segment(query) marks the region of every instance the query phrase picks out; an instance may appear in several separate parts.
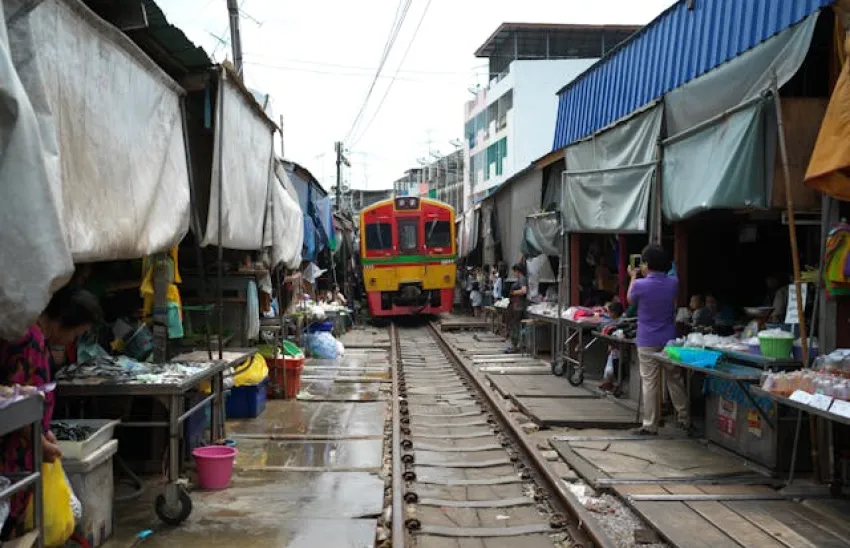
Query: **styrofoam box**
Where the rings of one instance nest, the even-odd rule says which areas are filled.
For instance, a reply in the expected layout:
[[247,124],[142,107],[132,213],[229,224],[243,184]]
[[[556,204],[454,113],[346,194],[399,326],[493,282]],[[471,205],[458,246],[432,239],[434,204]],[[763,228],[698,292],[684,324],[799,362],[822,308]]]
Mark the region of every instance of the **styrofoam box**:
[[113,439],[115,427],[121,422],[117,420],[91,419],[73,419],[57,421],[68,424],[88,426],[97,429],[95,433],[86,440],[79,442],[58,440],[58,444],[64,459],[84,460],[103,446]]
[[82,518],[77,528],[87,539],[92,548],[96,548],[102,545],[112,536],[114,521],[113,511],[114,483],[112,459],[118,449],[118,440],[111,440],[83,460],[67,460],[63,459],[62,463],[74,493],[82,505]]

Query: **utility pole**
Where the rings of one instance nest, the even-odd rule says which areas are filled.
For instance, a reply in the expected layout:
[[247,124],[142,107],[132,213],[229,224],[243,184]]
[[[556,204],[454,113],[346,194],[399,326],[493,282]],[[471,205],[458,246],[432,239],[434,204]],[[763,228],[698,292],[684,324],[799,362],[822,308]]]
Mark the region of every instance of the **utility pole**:
[[[339,141],[335,143],[336,159],[336,209],[338,213],[342,212],[342,166],[343,162],[349,168],[351,164],[344,154],[343,143]],[[347,249],[346,248],[347,241],[344,230],[343,231],[341,246],[343,271],[343,292],[347,299],[351,295],[349,290],[348,267]]]
[[240,25],[239,6],[237,0],[227,0],[227,6],[229,14],[229,22],[231,37],[231,42],[234,65],[237,73],[241,78],[243,75],[242,51],[241,44]]

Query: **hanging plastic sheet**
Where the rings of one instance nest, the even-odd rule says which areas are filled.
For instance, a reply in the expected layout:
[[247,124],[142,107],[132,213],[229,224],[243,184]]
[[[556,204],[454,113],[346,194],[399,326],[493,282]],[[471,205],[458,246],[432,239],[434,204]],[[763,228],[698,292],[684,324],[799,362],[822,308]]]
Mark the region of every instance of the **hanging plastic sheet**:
[[[209,211],[206,230],[202,245],[221,245],[226,248],[249,251],[259,249],[263,242],[264,215],[266,210],[266,199],[272,172],[274,126],[253,102],[253,97],[247,95],[230,79],[235,77],[223,68],[219,82],[215,129],[215,137]],[[221,226],[219,226],[219,206],[221,202]]]
[[474,209],[464,212],[459,232],[459,246],[458,257],[463,258],[469,255],[476,247],[478,238],[479,210]]
[[524,235],[521,248],[522,253],[530,257],[535,257],[539,255],[558,256],[560,253],[558,242],[558,236],[560,229],[560,214],[557,212],[551,212],[542,214],[527,216],[526,223],[523,231]]
[[315,199],[316,212],[325,235],[327,244],[331,251],[336,251],[337,245],[336,232],[334,228],[333,217],[333,212],[330,197]]
[[[46,0],[14,22],[12,48],[21,61],[19,71],[42,123],[54,124],[57,130],[44,139],[53,154],[50,167],[61,186],[61,204],[67,240],[76,262],[139,258],[171,247],[182,239],[189,227],[190,199],[180,104],[182,89],[122,32],[103,21],[78,0]],[[7,0],[4,4],[8,10],[27,12],[24,0]]]
[[667,135],[676,135],[738,105],[754,98],[770,87],[775,77],[780,88],[796,74],[807,56],[820,12],[818,11],[797,24],[784,30],[773,37],[675,90],[665,95],[664,100],[667,129]]
[[562,196],[564,224],[567,231],[583,233],[628,233],[645,232],[647,228],[648,208],[651,190],[656,168],[656,147],[661,128],[662,114],[661,105],[656,104],[613,127],[586,140],[566,148],[565,153],[567,170],[564,174]]
[[501,244],[503,260],[510,265],[516,263],[520,258],[526,216],[539,212],[542,189],[542,171],[534,169],[529,169],[501,187],[495,196],[495,208],[498,219],[498,231]]
[[[274,266],[282,264],[291,269],[297,268],[300,264],[304,235],[304,224],[303,215],[297,202],[285,189],[288,176],[285,170],[276,170],[276,177],[270,188],[271,196],[265,229],[264,247],[272,247],[272,262]],[[279,180],[282,175],[284,180]]]
[[683,220],[704,210],[720,209],[766,208],[770,202],[770,187],[767,181],[772,181],[772,151],[776,138],[776,133],[767,129],[771,124],[766,123],[769,101],[758,98],[715,120],[664,142],[663,179],[663,213],[669,221]]
[[[3,234],[0,257],[3,267],[0,271],[0,339],[18,340],[46,306],[53,291],[65,284],[74,270],[71,255],[64,236],[60,209],[61,199],[58,176],[58,160],[53,119],[39,115],[38,107],[32,103],[26,91],[41,90],[34,96],[43,100],[45,96],[44,84],[40,71],[34,70],[25,73],[28,80],[24,82],[13,64],[5,20],[9,13],[4,11],[5,2],[0,4],[0,113],[0,142],[3,150],[0,156],[0,180],[6,190],[0,203],[0,228]],[[16,57],[31,59],[33,45],[26,17],[16,29],[18,44],[25,47],[14,51]]]

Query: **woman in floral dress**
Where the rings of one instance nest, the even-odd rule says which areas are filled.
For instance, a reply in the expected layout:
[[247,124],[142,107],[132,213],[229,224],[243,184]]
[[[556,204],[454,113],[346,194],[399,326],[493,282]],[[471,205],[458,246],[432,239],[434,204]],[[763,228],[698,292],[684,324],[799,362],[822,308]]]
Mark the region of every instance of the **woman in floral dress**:
[[[41,386],[51,383],[50,346],[64,346],[72,342],[87,331],[101,317],[101,310],[97,300],[90,292],[74,287],[65,287],[55,293],[44,312],[28,330],[22,339],[14,342],[0,341],[0,385],[16,385]],[[30,431],[25,429],[0,438],[0,476],[35,470]],[[2,530],[2,539],[7,540],[23,533],[25,513],[30,497],[29,492],[15,494],[10,500],[10,514]],[[44,460],[50,463],[61,456],[54,434],[49,430],[54,406],[54,393],[46,393],[42,425],[44,434],[42,438]]]

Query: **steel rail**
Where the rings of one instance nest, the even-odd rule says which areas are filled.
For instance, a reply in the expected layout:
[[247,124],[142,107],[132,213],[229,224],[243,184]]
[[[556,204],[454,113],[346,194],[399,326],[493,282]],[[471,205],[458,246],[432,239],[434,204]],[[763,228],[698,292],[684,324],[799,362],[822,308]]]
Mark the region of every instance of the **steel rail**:
[[479,374],[472,369],[457,351],[443,336],[438,326],[429,321],[428,327],[440,347],[456,365],[461,374],[466,377],[484,398],[504,432],[511,437],[535,472],[540,485],[549,491],[552,496],[551,500],[556,510],[563,511],[576,523],[565,523],[566,531],[572,536],[573,546],[579,547],[592,546],[599,548],[614,548],[616,545],[581,503],[574,494],[569,491],[540,454],[531,440],[513,420],[504,405],[496,399],[495,393],[486,386]]
[[405,548],[407,532],[405,526],[403,476],[404,472],[401,457],[401,419],[399,378],[400,354],[398,331],[395,324],[390,324],[390,360],[392,387],[392,442],[391,446],[392,460],[391,484],[392,488],[391,543],[392,548]]

